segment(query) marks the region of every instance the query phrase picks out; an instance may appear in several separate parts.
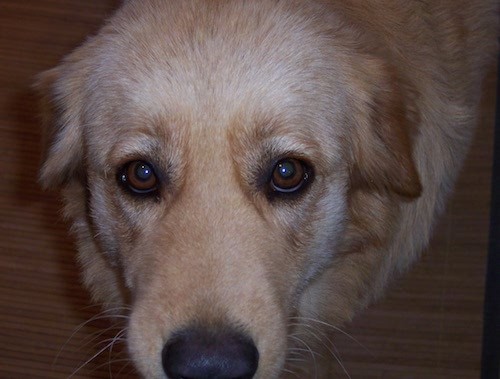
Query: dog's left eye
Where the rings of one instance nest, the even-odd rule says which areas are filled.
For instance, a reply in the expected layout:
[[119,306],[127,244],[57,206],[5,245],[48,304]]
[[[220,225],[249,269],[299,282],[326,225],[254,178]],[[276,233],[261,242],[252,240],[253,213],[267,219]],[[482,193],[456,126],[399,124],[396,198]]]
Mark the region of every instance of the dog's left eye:
[[274,193],[283,194],[291,194],[296,193],[305,187],[305,185],[311,180],[311,171],[304,161],[293,158],[286,158],[277,162],[274,168],[270,182],[271,188]]
[[134,194],[147,195],[157,192],[158,188],[158,180],[152,165],[145,161],[138,160],[127,163],[122,169],[119,175],[119,181],[123,186]]

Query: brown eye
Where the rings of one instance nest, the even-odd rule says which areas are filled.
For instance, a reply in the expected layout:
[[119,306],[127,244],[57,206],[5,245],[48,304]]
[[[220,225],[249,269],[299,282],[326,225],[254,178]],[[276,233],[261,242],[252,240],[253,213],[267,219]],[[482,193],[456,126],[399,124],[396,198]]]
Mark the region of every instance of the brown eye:
[[129,190],[134,193],[143,195],[151,194],[157,191],[158,187],[158,180],[151,164],[144,161],[132,161],[125,165],[120,174],[119,179],[122,184]]
[[287,158],[281,160],[275,165],[270,184],[273,191],[280,193],[287,194],[294,193],[300,190],[308,182],[310,175],[308,168],[302,161],[292,158]]

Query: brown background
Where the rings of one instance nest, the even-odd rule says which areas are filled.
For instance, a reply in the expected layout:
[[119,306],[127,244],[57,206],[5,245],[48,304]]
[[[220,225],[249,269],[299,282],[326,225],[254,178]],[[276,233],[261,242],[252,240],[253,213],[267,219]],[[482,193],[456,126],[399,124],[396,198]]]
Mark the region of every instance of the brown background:
[[[131,366],[124,357],[107,351],[75,373],[76,369],[107,344],[117,331],[113,329],[100,336],[100,331],[111,326],[104,318],[77,327],[99,312],[99,308],[91,307],[87,294],[80,287],[77,268],[74,261],[74,247],[60,216],[57,194],[42,192],[36,182],[40,151],[40,134],[36,111],[36,102],[30,87],[36,74],[55,65],[61,57],[84,40],[119,3],[115,0],[0,0],[0,320],[0,378],[65,378],[74,373],[73,378],[120,378],[133,377]],[[492,152],[494,89],[494,73],[487,79],[481,123],[474,145],[447,212],[439,224],[430,248],[410,273],[393,286],[385,299],[370,309],[345,328],[358,342],[339,334],[334,343],[351,378],[479,378],[483,298],[488,226],[490,175]],[[339,377],[347,377],[338,367]]]

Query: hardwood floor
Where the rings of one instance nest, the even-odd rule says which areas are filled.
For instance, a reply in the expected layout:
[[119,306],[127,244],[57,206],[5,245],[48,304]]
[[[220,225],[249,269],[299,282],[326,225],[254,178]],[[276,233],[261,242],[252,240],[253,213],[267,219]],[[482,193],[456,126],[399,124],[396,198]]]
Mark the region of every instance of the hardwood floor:
[[[80,286],[72,241],[61,217],[57,194],[42,192],[36,182],[41,140],[35,97],[30,88],[36,74],[55,65],[62,57],[94,31],[117,4],[117,0],[0,0],[0,206],[0,378],[68,378],[134,378],[133,370],[123,355],[114,355],[120,344],[110,354],[107,349],[95,359],[78,369],[109,343],[118,329],[107,330],[110,326],[104,315],[82,326],[100,310],[91,306],[87,293]],[[412,271],[393,286],[386,297],[344,328],[352,337],[339,333],[335,335],[335,345],[344,366],[352,379],[435,378],[479,378],[480,369],[483,299],[486,261],[494,114],[495,75],[492,71],[486,84],[482,117],[475,142],[447,212],[438,225],[432,244]],[[338,364],[334,363],[339,378],[348,378]]]

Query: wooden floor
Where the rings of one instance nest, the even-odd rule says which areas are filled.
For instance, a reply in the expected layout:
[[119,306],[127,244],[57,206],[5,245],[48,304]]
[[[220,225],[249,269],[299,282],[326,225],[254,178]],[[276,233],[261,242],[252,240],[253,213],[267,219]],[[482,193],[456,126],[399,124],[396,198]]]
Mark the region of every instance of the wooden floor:
[[[110,326],[103,317],[82,325],[100,310],[90,305],[88,295],[81,289],[74,259],[74,247],[59,213],[60,204],[55,193],[42,193],[36,182],[40,150],[40,132],[36,112],[36,101],[30,89],[35,74],[49,68],[93,31],[118,3],[110,0],[0,0],[0,335],[0,378],[120,378],[135,377],[125,357],[106,350],[95,359],[80,367],[106,345],[117,330],[102,331]],[[344,366],[353,379],[385,378],[479,378],[483,298],[487,244],[494,94],[494,73],[489,78],[484,98],[483,116],[476,140],[447,213],[440,223],[431,246],[408,276],[396,283],[383,301],[369,309],[345,329],[353,338],[340,334],[334,339]],[[338,378],[348,378],[337,364]]]

